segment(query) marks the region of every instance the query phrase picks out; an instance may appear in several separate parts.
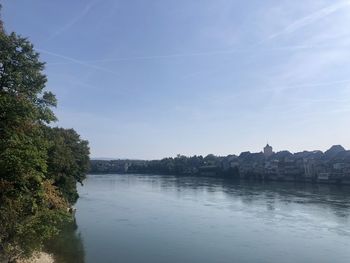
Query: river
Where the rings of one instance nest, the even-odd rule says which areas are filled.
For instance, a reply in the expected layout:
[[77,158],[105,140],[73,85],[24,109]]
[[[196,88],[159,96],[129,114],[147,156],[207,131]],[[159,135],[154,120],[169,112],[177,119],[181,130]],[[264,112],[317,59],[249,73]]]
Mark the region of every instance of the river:
[[147,175],[111,175],[89,175],[79,190],[80,197],[76,205],[77,210],[76,215],[77,228],[72,236],[67,236],[57,253],[66,253],[65,257],[72,258],[71,262],[106,263],[112,262],[131,263],[192,263],[199,262],[203,263],[264,262],[269,263],[280,262],[301,263],[317,262],[350,263],[350,188],[328,185],[308,185],[289,183],[236,182],[222,179]]

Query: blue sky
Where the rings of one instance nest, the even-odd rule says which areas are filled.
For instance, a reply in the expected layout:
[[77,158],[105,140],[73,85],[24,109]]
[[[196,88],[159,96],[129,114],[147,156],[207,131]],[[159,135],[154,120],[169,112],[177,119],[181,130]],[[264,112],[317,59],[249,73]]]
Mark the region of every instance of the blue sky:
[[58,1],[36,0],[27,1],[13,0],[3,0],[3,19],[8,32],[13,31],[30,38],[46,63],[46,72],[49,80],[46,88],[56,93],[59,103],[55,111],[59,119],[58,125],[75,129],[90,142],[92,157],[105,157],[150,159],[181,154],[189,155],[213,153],[217,155],[237,154],[244,150],[260,151],[267,141],[277,150],[301,151],[319,149],[324,150],[335,144],[341,144],[346,148],[350,148],[350,28],[350,1],[320,0],[287,1],[281,0],[252,1],[205,0],[199,1],[177,0],[92,0]]

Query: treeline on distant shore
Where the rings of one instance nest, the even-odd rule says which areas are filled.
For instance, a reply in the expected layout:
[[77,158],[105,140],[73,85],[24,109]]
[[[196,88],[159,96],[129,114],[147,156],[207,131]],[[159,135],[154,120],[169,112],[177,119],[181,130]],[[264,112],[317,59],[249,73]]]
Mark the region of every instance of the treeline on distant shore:
[[227,157],[220,157],[210,154],[204,157],[200,155],[198,157],[197,155],[189,157],[182,155],[178,155],[175,157],[164,158],[160,160],[131,160],[127,159],[123,160],[91,160],[91,168],[90,173],[129,173],[152,174],[177,175],[213,175],[232,176],[230,177],[238,176],[238,171],[237,167],[227,167],[227,169],[223,169],[222,165],[224,160]]
[[217,156],[210,154],[206,156],[197,156],[187,157],[180,154],[174,158],[164,158],[160,160],[91,160],[91,168],[90,173],[129,173],[152,174],[206,176],[214,176],[241,179],[273,180],[323,182],[334,183],[343,183],[350,184],[350,151],[345,150],[341,145],[335,145],[325,152],[319,151],[304,151],[293,154],[288,151],[272,152],[268,154],[261,152],[255,153],[247,152],[243,152],[239,155]]
[[3,28],[2,22],[0,20],[0,262],[14,262],[18,259],[28,257],[35,251],[42,247],[44,241],[52,237],[59,232],[60,226],[67,221],[72,221],[72,215],[69,210],[78,197],[76,182],[82,182],[89,167],[89,151],[88,142],[82,139],[73,129],[53,128],[50,124],[57,120],[51,108],[56,106],[56,97],[50,92],[45,91],[46,77],[43,73],[44,65],[39,59],[39,55],[28,40],[14,33],[7,34]]

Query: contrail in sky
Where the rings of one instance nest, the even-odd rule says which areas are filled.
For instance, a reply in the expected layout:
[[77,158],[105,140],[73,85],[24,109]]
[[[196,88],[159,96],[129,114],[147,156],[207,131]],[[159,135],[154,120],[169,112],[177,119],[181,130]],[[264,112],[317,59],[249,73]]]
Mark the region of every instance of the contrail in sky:
[[[97,69],[103,71],[113,73],[107,69],[90,64],[91,63],[118,62],[123,61],[163,59],[187,57],[197,57],[215,55],[240,53],[243,52],[250,52],[265,42],[284,34],[290,34],[331,14],[345,7],[350,5],[350,1],[343,1],[329,6],[328,6],[302,18],[296,20],[280,31],[269,36],[265,39],[257,43],[257,46],[243,49],[237,49],[215,50],[211,51],[170,54],[160,55],[140,56],[128,57],[81,61],[67,56],[44,50],[40,50],[43,52],[69,61],[67,62],[50,63],[50,65],[62,65],[74,63]],[[56,36],[67,30],[88,13],[95,4],[96,0],[88,4],[81,13],[70,22],[55,33],[51,38]],[[321,46],[300,45],[298,46],[275,47],[273,48],[267,50],[269,51],[307,49],[321,47]]]
[[264,92],[269,91],[278,91],[276,92],[284,91],[292,89],[308,88],[326,86],[330,86],[338,84],[345,84],[350,83],[350,79],[344,79],[342,80],[338,80],[326,82],[313,83],[299,84],[291,85],[277,88],[270,88],[261,90]]
[[350,5],[350,1],[343,1],[339,3],[338,3],[328,6],[306,16],[294,21],[282,30],[278,32],[271,35],[265,39],[259,42],[259,44],[261,44],[277,37],[284,34],[288,34],[292,33],[321,19],[345,7]]
[[73,19],[63,26],[56,31],[50,36],[46,39],[48,41],[53,39],[59,35],[70,29],[73,26],[80,20],[88,14],[91,9],[98,1],[91,1],[91,2],[87,4],[83,10],[73,18]]
[[[257,49],[248,48],[243,49],[235,49],[217,50],[200,52],[184,53],[180,53],[160,55],[140,56],[136,56],[115,58],[103,59],[89,60],[79,61],[82,63],[97,63],[114,62],[145,60],[162,59],[173,58],[192,57],[196,57],[216,55],[234,54],[235,53],[251,52]],[[295,45],[297,46],[272,47],[274,48],[263,49],[263,51],[276,51],[293,50],[297,50],[319,48],[329,47],[325,45]],[[66,62],[48,63],[51,65],[64,65],[74,63],[76,59],[70,58],[68,59],[71,62]],[[66,59],[69,57],[62,55],[58,56],[64,59]],[[52,53],[47,51],[46,51],[46,53]]]
[[63,59],[64,59],[71,62],[72,63],[84,66],[101,71],[115,75],[116,73],[105,68],[94,65],[91,64],[74,58],[63,55],[49,51],[42,49],[40,49],[36,48],[37,51]]
[[[104,62],[114,62],[122,61],[143,60],[161,59],[174,58],[189,57],[204,56],[217,55],[222,54],[226,54],[237,53],[246,51],[248,50],[238,49],[232,49],[230,50],[218,50],[203,52],[199,52],[171,54],[159,55],[141,56],[114,58],[107,59],[87,60],[85,62],[93,63]],[[50,63],[51,65],[58,64],[67,64],[65,63]]]

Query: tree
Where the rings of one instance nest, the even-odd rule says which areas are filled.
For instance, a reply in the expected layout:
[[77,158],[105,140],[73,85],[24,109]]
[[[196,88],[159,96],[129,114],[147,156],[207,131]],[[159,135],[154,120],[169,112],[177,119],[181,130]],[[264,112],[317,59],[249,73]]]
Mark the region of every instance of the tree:
[[[40,240],[52,234],[56,230],[49,225],[54,225],[59,219],[64,207],[51,204],[52,197],[59,199],[55,204],[65,204],[58,191],[55,187],[50,189],[53,196],[46,195],[50,184],[45,179],[48,142],[45,137],[42,127],[56,119],[50,107],[57,105],[53,93],[44,92],[46,77],[41,73],[45,65],[39,61],[39,54],[35,52],[30,42],[14,33],[7,35],[0,31],[0,222],[0,252],[6,252],[10,259],[22,254],[29,254],[38,242],[32,242],[36,239]],[[31,235],[35,232],[39,235]]]
[[89,151],[88,142],[80,139],[80,136],[72,129],[52,128],[47,128],[47,137],[50,142],[48,153],[48,169],[47,178],[53,179],[54,185],[61,189],[64,196],[71,204],[75,203],[78,197],[76,186],[77,183],[82,183],[85,178],[85,176],[89,169]]
[[68,205],[77,199],[76,182],[82,182],[86,173],[89,153],[87,141],[82,141],[74,130],[52,129],[47,125],[56,120],[51,108],[56,106],[56,97],[50,92],[45,91],[46,77],[43,73],[44,63],[39,61],[39,55],[28,40],[13,33],[7,35],[4,30],[0,30],[0,223],[0,261],[11,261],[19,257],[30,255],[32,251],[39,248],[45,239],[51,237],[58,232],[58,227],[63,220],[69,219]]

